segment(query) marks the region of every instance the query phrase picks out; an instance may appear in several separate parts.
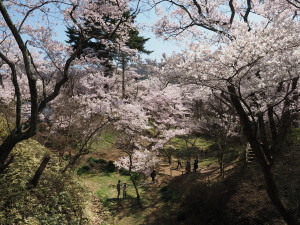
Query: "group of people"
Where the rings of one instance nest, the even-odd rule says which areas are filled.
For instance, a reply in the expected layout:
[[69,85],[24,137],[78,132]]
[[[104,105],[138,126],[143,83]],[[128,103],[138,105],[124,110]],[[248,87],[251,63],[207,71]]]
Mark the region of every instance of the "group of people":
[[[185,169],[187,174],[191,172],[191,164],[190,160],[187,160]],[[199,162],[198,159],[195,159],[193,166],[193,171],[196,172],[199,166],[198,165]],[[177,165],[177,169],[179,169],[179,167],[182,168],[182,162],[180,157],[179,156],[177,163],[178,163]]]
[[127,194],[126,195],[127,184],[126,183],[122,184],[121,183],[120,179],[117,184],[117,190],[118,194],[117,198],[119,199],[121,191],[121,186],[123,190],[123,198],[125,198]]

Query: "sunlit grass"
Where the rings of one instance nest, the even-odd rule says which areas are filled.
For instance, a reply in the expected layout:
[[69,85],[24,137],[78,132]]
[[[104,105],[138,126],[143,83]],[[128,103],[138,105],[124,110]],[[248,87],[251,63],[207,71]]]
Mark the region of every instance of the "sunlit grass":
[[[81,177],[93,192],[96,194],[103,205],[112,215],[110,219],[109,224],[118,224],[122,225],[141,224],[145,217],[145,216],[136,203],[136,193],[133,185],[131,181],[129,176],[124,176],[117,173],[98,173],[96,174],[83,174]],[[122,186],[120,197],[121,198],[117,199],[117,187],[118,180],[121,180],[121,184],[127,183],[127,197],[123,198]],[[145,205],[150,204],[143,187],[138,187],[141,199],[141,202]]]
[[[135,197],[135,191],[129,176],[122,176],[117,173],[104,173],[102,174],[85,174],[81,176],[84,179],[88,179],[94,186],[93,190],[94,189],[96,189],[96,193],[97,195],[101,200],[112,199],[117,197],[117,191],[116,186],[118,182],[118,180],[121,180],[121,184],[127,183],[127,195],[133,197]],[[121,190],[121,196],[122,194],[122,188]]]
[[204,150],[208,148],[208,147],[214,143],[214,142],[201,138],[192,138],[187,140],[187,142],[185,138],[176,138],[178,137],[174,138],[169,142],[177,149],[184,149],[192,147],[196,147],[202,150]]

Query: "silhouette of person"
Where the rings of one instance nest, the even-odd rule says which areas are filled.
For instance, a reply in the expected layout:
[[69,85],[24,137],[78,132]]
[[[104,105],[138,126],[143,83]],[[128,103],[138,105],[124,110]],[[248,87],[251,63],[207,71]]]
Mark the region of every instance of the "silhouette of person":
[[179,157],[177,161],[178,165],[177,166],[177,170],[179,167],[179,165],[181,169],[182,167],[181,158]]
[[194,166],[193,170],[195,173],[198,168],[198,160],[197,158],[194,162]]
[[154,183],[155,182],[156,172],[154,169],[150,175],[152,179],[152,183]]

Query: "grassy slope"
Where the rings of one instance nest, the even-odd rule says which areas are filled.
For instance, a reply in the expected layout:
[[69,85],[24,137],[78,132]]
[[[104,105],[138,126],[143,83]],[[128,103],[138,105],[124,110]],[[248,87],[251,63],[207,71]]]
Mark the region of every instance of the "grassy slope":
[[[27,140],[18,144],[13,151],[15,155],[14,161],[7,169],[4,174],[0,175],[0,225],[19,224],[54,224],[89,224],[89,220],[94,216],[87,207],[88,205],[89,196],[84,187],[75,174],[71,173],[61,174],[60,170],[63,165],[60,164],[59,159],[50,153],[49,151],[34,140]],[[28,190],[27,185],[29,180],[34,174],[40,163],[43,157],[46,153],[50,154],[51,158],[41,178],[37,188]]]

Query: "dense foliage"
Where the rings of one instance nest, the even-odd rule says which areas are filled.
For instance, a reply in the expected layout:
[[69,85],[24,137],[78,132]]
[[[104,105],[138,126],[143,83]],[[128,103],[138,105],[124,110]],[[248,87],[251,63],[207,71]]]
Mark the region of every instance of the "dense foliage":
[[50,152],[34,140],[28,140],[17,145],[12,154],[15,154],[14,161],[5,171],[5,173],[0,175],[0,224],[54,224],[88,224],[89,218],[87,206],[87,202],[89,198],[88,194],[83,186],[74,173],[61,174],[62,164],[56,156],[51,153],[51,159],[38,184],[37,188],[30,189],[27,182],[31,179],[41,160],[46,153]]

